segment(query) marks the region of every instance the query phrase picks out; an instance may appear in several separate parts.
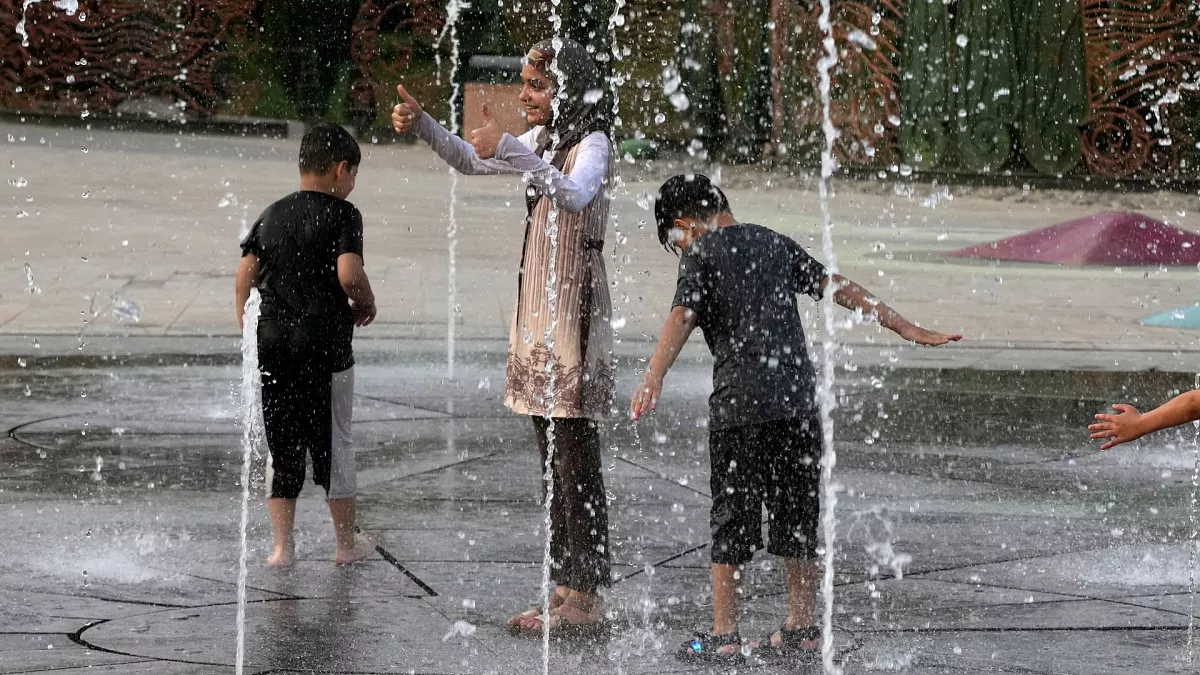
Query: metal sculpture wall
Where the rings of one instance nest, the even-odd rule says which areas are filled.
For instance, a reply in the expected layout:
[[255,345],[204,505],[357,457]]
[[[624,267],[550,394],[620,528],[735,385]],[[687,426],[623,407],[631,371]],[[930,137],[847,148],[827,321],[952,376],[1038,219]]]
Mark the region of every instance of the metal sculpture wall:
[[[436,38],[446,19],[443,3],[435,0],[366,0],[361,7],[353,25],[349,54],[353,65],[348,104],[357,125],[367,126],[385,113],[390,114],[391,106],[396,99],[395,84],[404,80],[407,89],[421,100],[432,102],[429,107],[431,113],[437,116],[449,90],[449,84],[433,69]],[[424,62],[414,64],[414,57]]]
[[[861,167],[896,167],[898,162],[916,169],[979,172],[1032,170],[1049,176],[1081,171],[1110,178],[1196,175],[1196,119],[1187,119],[1180,109],[1189,95],[1200,101],[1200,19],[1184,0],[956,0],[948,3],[892,0],[834,0],[834,28],[840,59],[834,78],[833,113],[841,134],[836,148],[843,163]],[[784,64],[771,72],[790,72],[783,101],[785,131],[776,135],[786,146],[814,146],[818,95],[811,85],[821,37],[816,25],[817,8],[788,0],[793,25],[783,27],[793,37]]]
[[[255,29],[251,16],[255,0],[81,0],[76,11],[70,14],[49,2],[29,4],[20,0],[0,0],[0,58],[5,65],[0,71],[0,107],[28,111],[78,114],[87,111],[111,111],[127,99],[146,96],[161,97],[185,106],[188,116],[211,115],[221,100],[223,60],[229,57],[227,46],[233,41],[247,41]],[[17,32],[17,25],[23,17],[27,46]]]
[[1200,8],[1179,0],[1083,0],[1083,21],[1088,68],[1087,85],[1090,114],[1083,136],[1084,162],[1091,173],[1116,177],[1171,174],[1182,171],[1197,175],[1197,165],[1188,166],[1185,159],[1189,147],[1195,154],[1196,132],[1188,129],[1175,109],[1184,97],[1200,93]]

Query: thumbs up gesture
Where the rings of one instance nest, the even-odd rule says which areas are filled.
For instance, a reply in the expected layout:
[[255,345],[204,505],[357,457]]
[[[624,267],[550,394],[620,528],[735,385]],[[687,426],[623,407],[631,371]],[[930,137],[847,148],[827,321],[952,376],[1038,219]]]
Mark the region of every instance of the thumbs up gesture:
[[402,84],[398,84],[397,89],[401,102],[394,107],[392,115],[393,127],[397,133],[405,133],[411,130],[421,118],[423,111],[419,103],[407,92]]
[[483,127],[471,131],[468,139],[473,146],[479,158],[488,159],[494,157],[499,143],[505,132],[491,116],[488,106],[484,104],[482,108],[482,112],[485,123]]

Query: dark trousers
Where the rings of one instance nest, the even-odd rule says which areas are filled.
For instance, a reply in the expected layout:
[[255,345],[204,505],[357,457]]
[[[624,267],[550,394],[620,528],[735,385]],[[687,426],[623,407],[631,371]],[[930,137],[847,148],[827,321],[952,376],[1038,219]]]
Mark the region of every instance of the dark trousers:
[[[550,508],[550,531],[551,577],[553,582],[587,594],[595,593],[597,586],[608,586],[610,582],[610,558],[608,544],[608,520],[606,494],[601,471],[600,443],[597,423],[587,419],[555,419],[552,433],[549,420],[534,416],[533,421],[541,459],[540,470],[544,478],[550,437],[553,432],[554,448],[552,467],[553,491]],[[547,486],[543,479],[543,501]]]

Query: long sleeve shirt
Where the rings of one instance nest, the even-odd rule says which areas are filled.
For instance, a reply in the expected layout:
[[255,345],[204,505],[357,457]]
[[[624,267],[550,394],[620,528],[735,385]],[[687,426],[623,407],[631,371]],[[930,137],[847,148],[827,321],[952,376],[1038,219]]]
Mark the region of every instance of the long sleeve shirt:
[[592,132],[581,141],[570,173],[565,173],[554,167],[548,160],[552,158],[549,150],[540,158],[534,151],[536,136],[542,127],[536,127],[516,138],[505,132],[492,159],[480,159],[471,144],[451,133],[429,115],[424,112],[414,129],[417,136],[454,169],[466,175],[522,174],[545,194],[550,194],[558,207],[570,212],[581,212],[597,196],[608,173],[609,141],[603,132]]

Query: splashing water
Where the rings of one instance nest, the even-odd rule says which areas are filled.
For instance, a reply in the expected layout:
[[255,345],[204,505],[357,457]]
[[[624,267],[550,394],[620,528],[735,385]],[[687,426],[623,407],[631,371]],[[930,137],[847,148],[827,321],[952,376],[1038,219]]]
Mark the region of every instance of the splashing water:
[[140,322],[140,308],[136,303],[114,295],[110,299],[110,311],[115,318],[120,322],[124,322],[128,321],[136,323]]
[[[1193,663],[1194,653],[1196,570],[1198,535],[1197,515],[1198,493],[1200,493],[1200,422],[1193,422],[1197,432],[1193,444],[1194,456],[1189,509],[1189,546],[1188,569],[1189,602],[1187,636],[1186,660],[1188,664]],[[1200,374],[1197,374],[1194,389],[1200,389]]]
[[[29,47],[29,38],[26,26],[26,16],[29,8],[42,0],[23,0],[22,6],[21,17],[15,28],[15,32],[21,37],[21,42],[23,47]],[[74,16],[78,10],[79,6],[78,0],[55,0],[53,4],[55,8],[65,11],[70,16]]]
[[[832,479],[836,460],[832,414],[836,404],[834,389],[834,367],[837,333],[834,317],[835,307],[835,289],[828,289],[821,304],[826,331],[822,354],[823,364],[819,386],[820,412],[823,429],[823,454],[821,466],[821,479],[823,508],[821,517],[824,545],[821,590],[823,599],[822,640],[821,650],[823,669],[827,675],[839,675],[842,669],[834,662],[833,627],[832,620],[837,491]],[[835,166],[833,151],[838,134],[831,117],[831,71],[838,60],[831,19],[831,0],[821,0],[821,13],[817,22],[824,35],[823,44],[824,54],[818,62],[819,88],[822,104],[822,127],[825,143],[822,151],[819,193],[823,232],[822,247],[829,275],[837,274],[837,265],[833,243],[829,185]]]
[[242,336],[242,377],[239,406],[242,429],[243,460],[240,477],[242,492],[240,523],[240,549],[237,588],[237,611],[236,615],[237,635],[236,642],[235,675],[242,675],[244,666],[247,565],[248,547],[247,538],[249,507],[251,461],[256,448],[260,447],[265,434],[262,423],[261,395],[257,348],[257,328],[261,298],[256,288],[252,290],[245,307]]
[[[447,378],[454,379],[456,318],[459,311],[457,297],[456,268],[456,252],[458,241],[458,226],[456,210],[459,173],[450,166],[451,184],[449,194],[448,220],[447,227],[448,276],[447,287]],[[458,71],[460,63],[460,41],[458,35],[458,21],[462,10],[470,8],[469,4],[460,0],[448,0],[446,7],[447,19],[438,37],[435,48],[439,48],[445,36],[449,35],[451,48],[449,77],[451,86],[450,107],[450,132],[456,136],[459,132],[459,115],[458,102],[459,92]],[[440,51],[435,51],[436,70],[440,85],[441,61]]]
[[28,294],[37,295],[42,293],[42,289],[35,284],[32,267],[26,262],[23,266],[26,279],[26,291]]
[[[551,188],[551,202],[548,217],[547,235],[550,241],[549,265],[546,288],[547,292],[547,304],[550,320],[544,332],[544,339],[549,355],[547,362],[546,413],[548,422],[547,455],[543,478],[546,482],[546,491],[544,520],[546,528],[546,539],[543,554],[542,585],[542,609],[543,675],[550,675],[549,657],[550,630],[551,507],[554,498],[553,467],[556,448],[554,410],[556,403],[556,362],[554,332],[557,325],[557,261],[559,246],[558,208]],[[561,35],[562,20],[558,13],[558,0],[554,0],[551,7],[550,22],[553,28],[553,46],[556,54],[561,52],[563,44]],[[550,63],[550,69],[555,79],[557,92],[566,92],[567,77],[554,58]],[[552,118],[559,114],[561,103],[560,95],[556,93],[552,101]],[[551,148],[556,152],[561,138],[556,130],[551,136]]]

